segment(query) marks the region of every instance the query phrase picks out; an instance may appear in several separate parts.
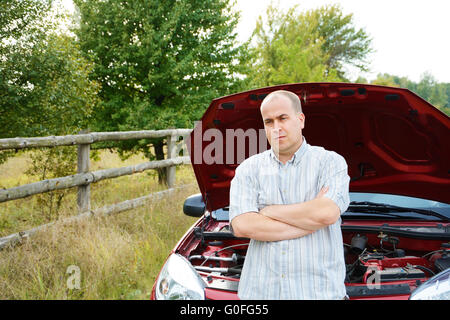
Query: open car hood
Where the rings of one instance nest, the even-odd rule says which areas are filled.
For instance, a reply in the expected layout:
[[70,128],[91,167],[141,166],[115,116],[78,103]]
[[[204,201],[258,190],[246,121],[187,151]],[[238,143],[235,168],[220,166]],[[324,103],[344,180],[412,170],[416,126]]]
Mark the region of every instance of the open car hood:
[[[197,181],[208,210],[212,211],[227,206],[229,202],[229,187],[236,168],[246,157],[270,148],[264,134],[260,135],[264,128],[259,108],[264,97],[271,92],[279,89],[292,91],[300,97],[306,119],[303,134],[309,144],[320,146],[338,153],[346,159],[351,180],[350,191],[404,195],[450,203],[450,118],[433,106],[407,89],[361,84],[335,83],[301,83],[268,87],[235,94],[213,100],[200,121],[196,125],[188,141],[190,155]],[[245,157],[242,156],[241,144],[233,134],[239,129],[248,134],[245,143]]]

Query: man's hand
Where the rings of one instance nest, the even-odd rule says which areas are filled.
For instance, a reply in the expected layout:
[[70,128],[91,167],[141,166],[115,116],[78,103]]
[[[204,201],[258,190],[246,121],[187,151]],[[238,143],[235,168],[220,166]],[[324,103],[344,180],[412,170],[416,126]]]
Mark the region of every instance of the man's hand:
[[322,197],[328,192],[329,188],[328,186],[324,186],[319,192],[316,196],[315,199],[321,198]]

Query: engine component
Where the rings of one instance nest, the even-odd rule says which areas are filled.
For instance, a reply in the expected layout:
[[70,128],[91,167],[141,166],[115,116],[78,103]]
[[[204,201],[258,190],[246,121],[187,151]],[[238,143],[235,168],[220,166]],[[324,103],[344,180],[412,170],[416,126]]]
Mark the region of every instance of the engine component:
[[231,257],[224,257],[211,255],[209,256],[197,255],[193,255],[189,257],[189,261],[191,261],[195,259],[205,260],[219,261],[232,262],[237,263],[238,259],[245,259],[245,256],[242,256],[235,253],[233,253]]
[[360,260],[364,262],[368,261],[369,260],[382,260],[385,258],[385,254],[384,254],[380,252],[368,252],[363,255],[360,255]]
[[395,249],[393,253],[394,257],[400,257],[398,258],[405,257],[405,250],[401,249]]
[[436,260],[434,264],[436,269],[440,272],[450,268],[450,256],[445,254],[440,258]]
[[242,270],[238,268],[226,268],[214,267],[198,266],[194,266],[195,269],[199,271],[209,272],[226,273],[236,273],[240,274]]
[[351,251],[355,254],[359,254],[363,252],[366,247],[367,243],[367,236],[358,234],[354,236],[351,241]]
[[388,282],[393,281],[406,280],[421,279],[426,278],[426,274],[421,270],[417,268],[412,268],[400,267],[398,268],[389,268],[382,270],[369,270],[365,277],[366,281],[370,278],[380,282]]

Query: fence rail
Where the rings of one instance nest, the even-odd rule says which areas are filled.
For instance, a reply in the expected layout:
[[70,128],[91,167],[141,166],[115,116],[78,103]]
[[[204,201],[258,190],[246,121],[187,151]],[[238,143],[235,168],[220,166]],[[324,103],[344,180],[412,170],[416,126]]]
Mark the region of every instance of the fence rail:
[[76,135],[54,136],[24,138],[20,137],[14,138],[0,139],[0,150],[13,149],[33,148],[40,147],[49,147],[92,144],[96,142],[107,141],[115,141],[137,139],[155,138],[179,136],[187,136],[193,129],[167,129],[165,130],[148,130],[136,131],[114,132],[101,132],[83,133]]
[[[169,129],[165,130],[153,130],[118,132],[105,132],[81,133],[77,135],[0,139],[0,150],[45,147],[70,146],[77,145],[78,160],[77,165],[77,174],[68,176],[45,180],[8,189],[0,189],[0,202],[9,201],[56,190],[78,187],[77,199],[78,215],[69,219],[69,221],[87,216],[101,214],[106,215],[120,212],[142,206],[149,200],[161,195],[167,194],[174,191],[176,166],[182,164],[190,164],[190,158],[186,156],[180,157],[178,155],[185,142],[177,142],[180,136],[185,137],[191,133],[192,129]],[[93,171],[90,171],[90,145],[95,142],[153,138],[160,138],[167,137],[167,159],[146,162],[131,166]],[[158,168],[167,168],[167,180],[168,190],[96,209],[91,211],[90,198],[90,184],[106,179],[110,179]],[[30,236],[39,230],[53,224],[53,222],[48,224],[7,236],[0,239],[0,249],[18,243],[22,238]]]
[[45,180],[12,188],[0,190],[0,202],[8,201],[27,197],[33,195],[47,192],[75,187],[79,186],[83,186],[103,180],[137,173],[152,169],[162,168],[184,164],[190,164],[190,157],[178,157],[178,158],[156,161],[150,161],[132,166],[117,168],[107,169],[84,173],[81,173],[69,176]]

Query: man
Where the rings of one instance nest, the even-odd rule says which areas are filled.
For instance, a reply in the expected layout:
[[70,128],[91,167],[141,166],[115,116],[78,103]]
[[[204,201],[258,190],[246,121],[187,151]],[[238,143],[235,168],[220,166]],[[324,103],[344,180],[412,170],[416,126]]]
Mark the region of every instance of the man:
[[263,100],[260,110],[271,149],[248,158],[237,168],[230,188],[230,225],[235,236],[251,238],[239,284],[238,296],[242,299],[343,299],[347,296],[344,283],[345,275],[345,267],[342,236],[340,226],[340,214],[346,210],[349,204],[349,177],[347,173],[347,165],[343,157],[334,152],[319,147],[308,145],[302,133],[305,123],[305,119],[298,96],[288,91],[274,91]]

